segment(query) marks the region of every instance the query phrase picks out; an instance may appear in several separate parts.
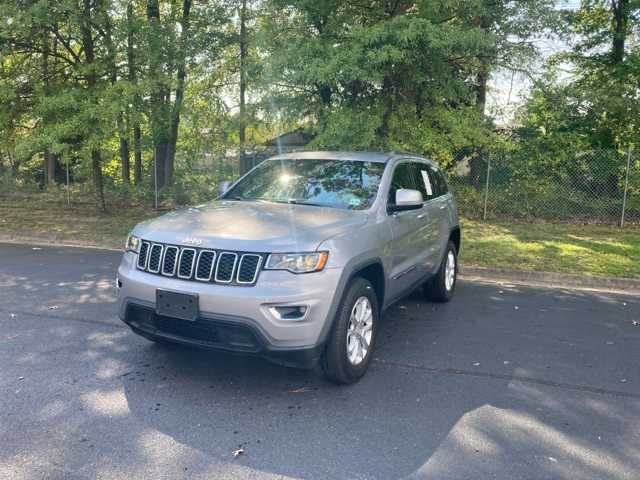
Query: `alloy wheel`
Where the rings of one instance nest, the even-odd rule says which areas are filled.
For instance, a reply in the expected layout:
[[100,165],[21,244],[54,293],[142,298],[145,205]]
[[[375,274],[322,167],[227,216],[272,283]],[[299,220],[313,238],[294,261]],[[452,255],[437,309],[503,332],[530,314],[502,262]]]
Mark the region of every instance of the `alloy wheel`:
[[350,316],[346,342],[347,354],[350,363],[356,366],[362,363],[366,357],[369,351],[373,332],[373,310],[370,300],[365,296],[361,296],[355,302]]

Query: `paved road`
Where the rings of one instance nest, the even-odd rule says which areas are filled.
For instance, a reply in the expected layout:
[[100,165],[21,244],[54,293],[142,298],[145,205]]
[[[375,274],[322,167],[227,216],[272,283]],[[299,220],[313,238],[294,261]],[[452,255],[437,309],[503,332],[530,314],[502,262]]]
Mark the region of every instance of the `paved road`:
[[[368,375],[357,385],[339,389],[311,373],[274,366],[258,360],[212,354],[180,348],[159,347],[130,333],[115,317],[113,279],[120,254],[95,250],[0,245],[0,479],[276,478],[549,479],[640,479],[640,328],[631,323],[640,319],[640,300],[633,297],[461,282],[455,300],[447,305],[429,305],[416,296],[397,305],[386,314],[374,363]],[[235,459],[231,453],[241,445],[246,454]]]

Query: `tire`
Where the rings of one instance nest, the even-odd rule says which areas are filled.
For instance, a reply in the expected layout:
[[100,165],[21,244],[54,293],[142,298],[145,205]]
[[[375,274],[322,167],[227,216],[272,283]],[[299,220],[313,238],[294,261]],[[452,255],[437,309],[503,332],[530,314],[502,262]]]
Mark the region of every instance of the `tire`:
[[[321,361],[321,365],[325,376],[328,380],[338,384],[349,384],[358,381],[365,373],[370,363],[374,347],[379,317],[378,300],[372,285],[368,280],[361,278],[355,278],[348,286],[336,315],[335,321],[327,341],[327,345]],[[366,312],[367,301],[371,310],[370,323],[370,336],[368,332],[367,320],[358,325],[354,317],[352,323],[352,312],[356,311],[357,304],[360,312]],[[358,352],[363,353],[364,349],[358,349],[368,337],[369,343],[365,353],[361,357]],[[349,351],[348,342],[350,342]],[[367,314],[363,315],[368,318]]]
[[[458,267],[457,256],[457,251],[454,243],[449,241],[442,261],[437,273],[430,279],[426,282],[423,288],[425,298],[431,301],[442,303],[450,301],[454,293],[457,280]],[[453,279],[447,280],[447,263],[451,261],[451,257],[453,260]]]

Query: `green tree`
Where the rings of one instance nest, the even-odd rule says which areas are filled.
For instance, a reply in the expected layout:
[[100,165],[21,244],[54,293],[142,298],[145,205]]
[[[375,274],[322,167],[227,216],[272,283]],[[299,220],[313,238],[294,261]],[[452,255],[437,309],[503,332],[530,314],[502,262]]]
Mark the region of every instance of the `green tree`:
[[593,147],[612,149],[623,149],[634,143],[640,132],[640,93],[637,87],[640,83],[640,47],[628,42],[629,37],[640,25],[640,2],[629,0],[590,0],[582,2],[581,6],[571,19],[571,49],[553,58],[549,66],[549,73],[545,81],[535,89],[530,101],[524,110],[525,125],[549,138],[555,135],[566,136],[570,133],[576,140]]
[[478,69],[482,58],[495,42],[492,35],[472,21],[483,9],[478,2],[423,1],[417,2],[379,1],[366,3],[334,1],[324,2],[272,0],[267,6],[262,19],[264,40],[268,53],[266,74],[272,89],[268,103],[286,115],[309,120],[317,135],[315,142],[318,147],[426,151],[446,161],[452,161],[452,150],[469,145],[481,145],[488,137],[489,129],[475,107],[473,85],[469,80]]

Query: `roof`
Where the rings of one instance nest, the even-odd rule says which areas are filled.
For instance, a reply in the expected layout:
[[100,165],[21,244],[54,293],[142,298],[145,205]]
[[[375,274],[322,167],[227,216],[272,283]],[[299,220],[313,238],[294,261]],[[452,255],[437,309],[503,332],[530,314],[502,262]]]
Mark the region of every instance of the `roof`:
[[390,153],[372,152],[346,152],[324,151],[306,151],[304,152],[296,152],[276,155],[270,158],[273,159],[318,159],[335,160],[358,161],[385,163],[390,159],[398,157],[399,155]]

